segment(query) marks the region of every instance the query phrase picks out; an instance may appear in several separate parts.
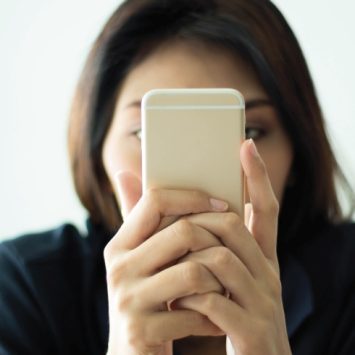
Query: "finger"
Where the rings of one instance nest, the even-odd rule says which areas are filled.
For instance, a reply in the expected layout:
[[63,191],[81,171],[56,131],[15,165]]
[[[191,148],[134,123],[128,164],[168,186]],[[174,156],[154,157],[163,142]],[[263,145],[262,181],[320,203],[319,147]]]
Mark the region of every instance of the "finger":
[[150,316],[146,323],[150,325],[146,330],[147,341],[151,342],[154,339],[159,345],[169,341],[182,338],[193,335],[194,336],[220,336],[225,334],[205,316],[197,312],[189,310],[174,310],[174,311],[154,313],[155,314]]
[[134,249],[149,237],[156,231],[164,217],[181,216],[193,213],[197,213],[211,211],[225,211],[229,205],[225,202],[211,198],[204,193],[196,191],[182,190],[157,190],[148,190],[137,203],[126,218],[125,222],[121,227],[118,233],[109,243],[105,252],[108,257],[112,251],[113,255],[117,248],[127,250]]
[[[126,220],[126,218],[133,208],[137,203],[141,197],[142,193],[142,186],[141,179],[135,175],[128,171],[122,171],[115,174],[116,182],[116,188],[115,190],[116,198],[120,207],[123,220]],[[156,230],[160,230],[173,223],[179,218],[175,216],[169,217],[164,217]]]
[[265,165],[256,149],[254,142],[251,139],[243,143],[241,150],[241,161],[246,177],[249,195],[252,206],[252,211],[250,219],[250,230],[260,246],[265,256],[273,261],[277,261],[276,250],[277,229],[278,211],[278,203],[273,191],[267,172]]
[[253,331],[250,328],[250,321],[247,312],[232,300],[227,298],[220,294],[212,292],[210,293],[202,294],[198,294],[182,298],[176,301],[176,305],[181,309],[185,309],[198,312],[205,316],[214,324],[226,334],[243,334],[246,330]]
[[[117,200],[121,208],[121,213],[124,220],[138,202],[142,195],[142,186],[141,179],[136,176],[128,171],[122,171],[117,173],[115,177],[117,182],[115,191]],[[171,224],[179,218],[175,216],[170,217],[165,217],[160,224],[157,230],[160,230]]]
[[115,176],[116,181],[115,188],[116,198],[121,208],[121,213],[124,221],[127,216],[133,208],[136,205],[142,194],[141,181],[137,176],[132,173],[128,171],[120,171]]
[[223,213],[202,213],[184,217],[187,220],[205,229],[217,237],[223,245],[230,249],[243,263],[252,275],[256,278],[260,278],[264,274],[265,268],[269,266],[266,259],[257,242],[252,236],[240,217],[232,212],[227,212]]
[[182,259],[183,262],[189,261],[192,262],[197,262],[205,266],[217,279],[224,289],[229,294],[231,299],[238,303],[242,308],[254,311],[257,306],[257,299],[254,298],[258,293],[258,289],[255,280],[245,266],[235,254],[228,248],[222,246],[218,246],[191,253]]
[[192,262],[186,262],[180,264],[174,265],[142,281],[136,290],[137,295],[138,293],[144,296],[144,301],[138,300],[139,304],[136,306],[144,309],[142,310],[152,308],[159,309],[162,303],[166,303],[172,300],[197,293],[204,293],[213,291],[223,293],[224,289],[212,273],[206,269],[203,265]]
[[[162,230],[144,242],[132,252],[132,257],[130,262],[136,266],[136,271],[138,275],[147,276],[157,272],[159,270],[170,265],[189,253],[211,247],[221,245],[221,242],[213,234],[197,225],[186,220],[180,220]],[[147,258],[146,255],[154,255],[154,257]]]

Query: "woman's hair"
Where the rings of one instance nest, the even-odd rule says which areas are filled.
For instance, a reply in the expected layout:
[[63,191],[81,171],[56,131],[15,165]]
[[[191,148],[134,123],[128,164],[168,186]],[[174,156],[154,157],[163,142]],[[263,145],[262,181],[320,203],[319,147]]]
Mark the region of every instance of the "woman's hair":
[[342,177],[326,136],[322,115],[310,74],[300,47],[292,31],[278,9],[269,0],[126,0],[113,14],[98,37],[90,53],[78,85],[72,108],[69,130],[69,150],[76,191],[95,222],[103,224],[109,232],[115,232],[122,221],[119,210],[103,165],[102,156],[102,147],[113,117],[114,110],[121,83],[129,71],[161,43],[175,39],[200,41],[227,49],[251,63],[279,115],[281,123],[292,143],[294,154],[292,170],[293,182],[286,187],[280,215],[279,231],[281,244],[292,241],[300,242],[311,235],[309,231],[320,223],[340,221],[343,217],[336,192],[335,175]]

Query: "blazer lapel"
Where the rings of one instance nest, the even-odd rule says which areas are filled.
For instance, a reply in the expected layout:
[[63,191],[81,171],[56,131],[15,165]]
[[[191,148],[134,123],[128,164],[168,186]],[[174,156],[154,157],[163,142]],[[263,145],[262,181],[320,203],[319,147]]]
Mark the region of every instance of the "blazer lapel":
[[310,279],[305,270],[295,257],[289,254],[280,259],[281,271],[282,296],[285,313],[287,330],[289,338],[294,334],[301,324],[312,312],[314,308],[314,301],[311,283]]

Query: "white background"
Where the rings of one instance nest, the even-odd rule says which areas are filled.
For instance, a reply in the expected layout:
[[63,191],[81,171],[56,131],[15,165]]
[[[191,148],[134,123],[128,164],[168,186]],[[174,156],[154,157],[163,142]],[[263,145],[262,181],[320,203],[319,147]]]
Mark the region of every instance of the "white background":
[[[82,227],[86,214],[75,196],[69,172],[66,145],[67,117],[73,91],[84,61],[93,40],[110,14],[120,1],[107,0],[0,0],[0,179],[0,239],[8,238],[22,233],[51,228],[65,221],[73,222]],[[355,22],[353,18],[355,4],[353,0],[332,1],[328,0],[274,0],[289,21],[300,41],[312,72],[327,121],[329,133],[340,162],[355,187],[355,134]]]

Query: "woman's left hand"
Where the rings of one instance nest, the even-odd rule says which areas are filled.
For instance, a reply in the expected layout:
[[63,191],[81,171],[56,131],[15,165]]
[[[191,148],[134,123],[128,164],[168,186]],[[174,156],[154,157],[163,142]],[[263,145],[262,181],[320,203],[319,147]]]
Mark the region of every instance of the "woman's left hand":
[[[179,299],[173,302],[173,307],[195,310],[206,316],[226,334],[236,354],[283,354],[291,354],[286,328],[281,293],[281,287],[276,249],[278,212],[278,203],[271,186],[265,166],[252,141],[248,141],[243,144],[241,151],[241,159],[247,180],[250,202],[247,206],[245,222],[236,214],[231,212],[221,213],[204,213],[192,215],[185,218],[212,233],[220,239],[222,246],[217,246],[188,254],[182,261],[190,260],[201,263],[213,273],[226,290],[228,297],[215,293],[198,294]],[[230,349],[226,351],[230,355]]]

